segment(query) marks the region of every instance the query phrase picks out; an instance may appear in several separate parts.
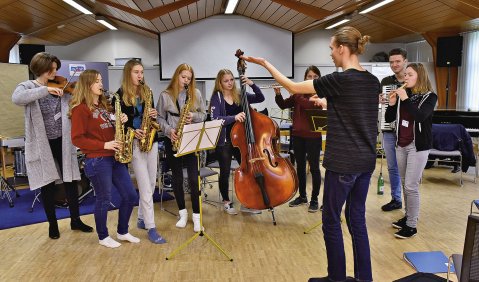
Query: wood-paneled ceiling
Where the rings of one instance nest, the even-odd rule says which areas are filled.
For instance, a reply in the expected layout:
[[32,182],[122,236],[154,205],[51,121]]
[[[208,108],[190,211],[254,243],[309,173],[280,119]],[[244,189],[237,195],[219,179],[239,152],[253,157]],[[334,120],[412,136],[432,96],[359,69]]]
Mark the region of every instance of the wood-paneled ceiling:
[[[262,0],[240,0],[234,13],[297,33],[303,32],[316,28],[324,29],[328,25],[347,16],[353,17],[348,25],[356,27],[364,34],[372,35],[372,42],[406,42],[422,39],[422,35],[428,32],[458,32],[479,29],[479,0],[398,0],[364,15],[358,14],[358,10],[377,0]],[[107,30],[96,21],[94,15],[85,15],[60,0],[0,0],[0,33],[15,33],[21,35],[20,43],[55,45],[66,45]],[[127,29],[154,38],[160,33],[172,30],[181,26],[216,15],[223,14],[228,0],[163,0],[83,0],[84,4],[90,7],[94,14],[106,16],[121,29]]]

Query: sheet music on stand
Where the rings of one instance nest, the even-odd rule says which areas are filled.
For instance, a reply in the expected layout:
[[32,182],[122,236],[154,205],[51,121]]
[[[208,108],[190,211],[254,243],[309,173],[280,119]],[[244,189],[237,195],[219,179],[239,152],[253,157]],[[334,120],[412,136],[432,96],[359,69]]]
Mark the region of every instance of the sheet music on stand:
[[311,131],[315,132],[319,132],[326,131],[327,129],[327,110],[317,109],[306,109],[305,111],[308,118],[309,126],[310,124]]
[[219,138],[219,133],[221,130],[224,120],[215,120],[202,123],[198,123],[188,124],[184,126],[183,131],[181,138],[179,147],[177,153],[173,156],[178,157],[192,153],[197,151],[214,149],[216,145]]

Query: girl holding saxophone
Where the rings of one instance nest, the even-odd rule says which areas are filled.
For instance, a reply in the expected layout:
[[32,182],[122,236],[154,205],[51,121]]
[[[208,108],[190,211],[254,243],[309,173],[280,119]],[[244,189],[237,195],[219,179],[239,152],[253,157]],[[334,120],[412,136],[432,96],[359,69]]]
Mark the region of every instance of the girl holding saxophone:
[[206,119],[205,106],[200,92],[196,87],[196,83],[193,68],[187,64],[181,64],[177,68],[173,75],[168,88],[160,94],[159,100],[157,104],[158,116],[158,121],[162,130],[168,138],[166,139],[165,148],[167,156],[167,160],[171,167],[172,171],[172,184],[179,211],[180,220],[175,225],[179,228],[185,228],[187,223],[188,215],[185,204],[183,185],[183,167],[187,167],[188,181],[191,193],[192,211],[193,209],[192,219],[194,226],[194,232],[200,232],[200,226],[198,176],[197,158],[195,154],[191,154],[176,158],[174,155],[177,148],[177,143],[182,133],[181,131],[183,124],[202,122]]
[[86,155],[85,166],[85,173],[92,183],[96,194],[96,199],[94,215],[100,245],[110,248],[118,248],[121,244],[109,236],[107,226],[107,216],[111,203],[111,193],[113,184],[117,189],[121,197],[118,215],[117,238],[122,241],[128,241],[134,243],[140,243],[139,239],[128,233],[128,224],[132,210],[137,200],[137,195],[132,183],[127,167],[122,163],[116,160],[116,153],[124,150],[122,141],[115,140],[116,127],[121,129],[121,123],[125,123],[128,119],[126,115],[118,113],[113,115],[111,107],[103,94],[102,78],[99,72],[95,70],[85,70],[80,76],[71,99],[69,116],[72,124],[71,135],[73,145],[77,146]]
[[[133,153],[131,162],[139,191],[139,198],[138,217],[137,224],[138,228],[147,230],[149,239],[152,243],[159,244],[166,243],[166,240],[157,232],[154,219],[154,210],[153,195],[155,188],[157,174],[158,138],[156,132],[158,125],[156,122],[157,112],[154,106],[153,99],[153,95],[150,89],[144,82],[144,68],[141,62],[134,60],[130,60],[124,65],[121,88],[117,91],[120,98],[121,112],[128,116],[128,120],[124,125],[134,129]],[[115,98],[111,101],[114,102]]]

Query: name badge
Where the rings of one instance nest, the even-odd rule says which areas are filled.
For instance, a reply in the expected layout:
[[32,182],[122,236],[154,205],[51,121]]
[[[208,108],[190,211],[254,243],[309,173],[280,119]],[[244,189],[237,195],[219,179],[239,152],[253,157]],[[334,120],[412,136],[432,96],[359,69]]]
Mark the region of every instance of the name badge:
[[409,126],[409,122],[406,120],[402,120],[402,126],[407,128]]
[[54,115],[54,120],[56,121],[61,118],[61,112],[59,112]]

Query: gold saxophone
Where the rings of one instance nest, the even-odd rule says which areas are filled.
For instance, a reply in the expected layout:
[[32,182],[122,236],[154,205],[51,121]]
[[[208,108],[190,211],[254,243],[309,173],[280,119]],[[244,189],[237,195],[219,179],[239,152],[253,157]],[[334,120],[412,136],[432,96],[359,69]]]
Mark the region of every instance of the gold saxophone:
[[145,90],[146,86],[143,81],[140,81],[143,87],[142,91],[147,91],[146,97],[144,103],[143,115],[142,120],[141,127],[140,127],[143,131],[145,137],[139,140],[139,147],[140,151],[145,152],[149,152],[152,148],[154,138],[157,132],[160,128],[159,124],[154,120],[152,120],[149,114],[153,97],[152,89]]
[[186,119],[190,110],[192,102],[192,99],[189,99],[188,90],[188,86],[186,83],[184,87],[185,89],[186,95],[185,106],[181,110],[179,119],[176,131],[177,138],[176,141],[173,141],[172,144],[173,151],[178,151],[179,148],[182,135],[184,126],[186,123]]
[[124,125],[121,121],[121,116],[122,112],[121,111],[120,98],[118,93],[110,93],[116,98],[115,101],[115,141],[119,141],[123,143],[121,149],[115,152],[115,158],[118,162],[123,163],[128,163],[131,161],[133,152],[132,149],[134,134],[134,130],[129,127],[126,134],[124,132]]

